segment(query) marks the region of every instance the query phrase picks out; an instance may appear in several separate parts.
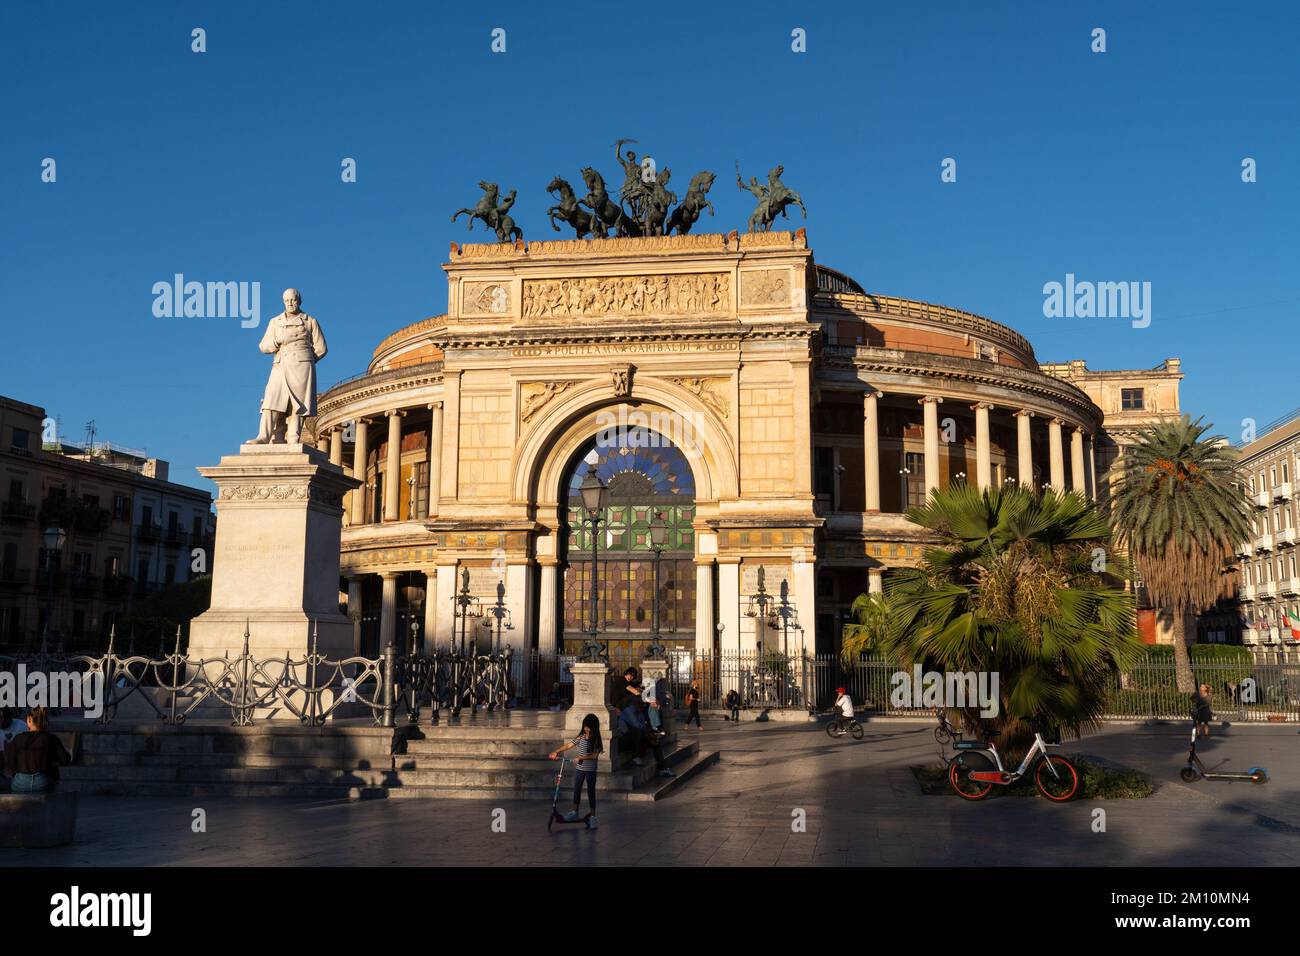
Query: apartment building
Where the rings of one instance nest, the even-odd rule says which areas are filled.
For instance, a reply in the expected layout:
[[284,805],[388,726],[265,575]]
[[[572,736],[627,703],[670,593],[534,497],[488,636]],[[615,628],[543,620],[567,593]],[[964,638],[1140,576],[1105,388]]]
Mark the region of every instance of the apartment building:
[[[42,407],[0,396],[0,646],[10,650],[36,647],[44,634],[68,647],[101,647],[111,627],[139,598],[169,584],[188,580],[194,567],[204,568],[210,560],[214,523],[209,492],[169,482],[167,462],[108,445],[71,443],[51,434],[50,420]],[[45,533],[56,526],[62,534]]]
[[1293,634],[1287,612],[1300,622],[1300,557],[1297,545],[1300,510],[1295,499],[1296,473],[1300,466],[1300,408],[1265,427],[1262,436],[1240,448],[1242,468],[1246,475],[1245,493],[1252,512],[1252,536],[1238,547],[1238,583],[1243,643],[1263,647],[1294,647],[1300,643]]

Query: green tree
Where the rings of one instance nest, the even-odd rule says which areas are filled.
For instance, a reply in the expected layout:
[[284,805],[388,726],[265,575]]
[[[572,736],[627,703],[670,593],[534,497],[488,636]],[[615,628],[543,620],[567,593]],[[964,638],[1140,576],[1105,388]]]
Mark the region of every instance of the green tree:
[[844,626],[842,637],[842,657],[845,663],[851,665],[861,654],[876,652],[881,649],[889,616],[889,605],[884,595],[877,593],[863,593],[853,601],[850,612],[855,622]]
[[1145,427],[1110,469],[1110,517],[1118,543],[1126,549],[1154,606],[1168,612],[1172,619],[1175,671],[1178,691],[1190,693],[1195,687],[1188,647],[1195,637],[1195,615],[1211,607],[1228,589],[1231,578],[1224,572],[1236,545],[1248,538],[1250,532],[1242,480],[1235,451],[1222,436],[1206,436],[1209,426],[1186,415]]
[[[1112,676],[1142,653],[1136,630],[1134,597],[1122,587],[1123,568],[1109,550],[1110,528],[1092,503],[1077,495],[1001,487],[980,491],[962,483],[933,494],[924,505],[910,511],[907,518],[941,536],[941,544],[926,549],[918,567],[895,573],[887,589],[887,621],[879,646],[899,668],[921,663],[926,670],[998,673],[999,713],[989,721],[1011,747],[1028,741],[1032,721],[1042,719],[1074,734],[1099,722]],[[967,731],[977,732],[982,722],[977,705],[958,711]]]

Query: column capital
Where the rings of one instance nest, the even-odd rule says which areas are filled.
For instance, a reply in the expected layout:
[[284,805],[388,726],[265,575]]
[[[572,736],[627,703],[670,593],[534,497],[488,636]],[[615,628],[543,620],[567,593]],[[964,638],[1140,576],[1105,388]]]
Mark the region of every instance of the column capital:
[[988,410],[994,409],[996,406],[990,402],[981,401],[975,403],[970,406],[971,410],[979,410],[983,409]]
[[380,572],[381,578],[386,581],[399,579],[404,572],[405,571],[396,571],[391,570]]
[[1036,413],[1027,409],[1021,409],[1014,412],[1012,417],[1017,417],[1034,418]]
[[945,399],[941,396],[928,395],[917,399],[918,403],[923,405],[929,403],[940,404]]
[[1053,416],[1049,421],[1050,424],[1060,427],[1065,425],[1068,423],[1064,419],[1058,416]]
[[864,403],[869,400],[876,400],[883,397],[884,393],[880,391],[869,389],[863,393]]
[[385,415],[390,418],[395,417],[404,417],[408,412],[404,409],[392,409],[385,411]]
[[1083,425],[1074,425],[1073,428],[1074,432],[1081,435],[1087,435],[1088,433]]
[[441,401],[437,401],[426,404],[426,409],[433,411],[438,410],[442,410],[445,404]]
[[376,419],[372,416],[366,416],[358,416],[353,419],[353,425],[367,425]]
[[421,570],[427,579],[433,579],[437,577],[437,567],[431,567]]

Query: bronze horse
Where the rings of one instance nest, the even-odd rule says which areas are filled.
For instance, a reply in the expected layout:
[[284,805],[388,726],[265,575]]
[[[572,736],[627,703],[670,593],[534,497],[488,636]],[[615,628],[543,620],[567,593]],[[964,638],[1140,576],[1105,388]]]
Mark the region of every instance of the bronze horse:
[[553,230],[560,231],[560,227],[556,223],[556,217],[575,228],[576,238],[582,239],[594,231],[593,215],[581,208],[575,194],[567,181],[557,176],[548,184],[547,191],[557,195],[558,205],[548,208],[548,214]]
[[687,192],[668,219],[664,231],[665,235],[670,234],[675,227],[679,235],[687,235],[706,207],[711,215],[715,215],[715,209],[707,198],[708,191],[713,184],[715,176],[712,172],[704,171],[693,176]]
[[593,211],[593,235],[598,238],[607,238],[612,228],[617,236],[639,236],[643,234],[639,224],[624,212],[623,208],[608,195],[603,178],[598,171],[591,167],[584,167],[581,173],[589,193],[579,203]]
[[468,226],[471,231],[474,219],[480,219],[490,229],[494,230],[499,241],[504,242],[512,239],[522,239],[522,231],[507,213],[515,201],[517,190],[512,190],[504,200],[498,204],[499,190],[498,184],[479,181],[479,188],[484,189],[484,194],[474,208],[461,208],[450,219],[454,223],[461,214],[469,214]]

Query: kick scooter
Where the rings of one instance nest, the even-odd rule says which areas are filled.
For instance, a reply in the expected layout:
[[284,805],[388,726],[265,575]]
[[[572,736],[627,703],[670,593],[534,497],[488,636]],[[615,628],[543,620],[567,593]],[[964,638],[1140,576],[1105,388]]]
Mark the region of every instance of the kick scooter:
[[1188,763],[1180,772],[1180,777],[1184,782],[1191,783],[1199,779],[1237,781],[1248,781],[1261,785],[1268,782],[1269,776],[1266,768],[1254,767],[1245,772],[1208,771],[1196,752],[1197,729],[1194,723],[1188,755]]
[[569,820],[558,811],[558,799],[560,791],[562,774],[567,760],[562,757],[557,774],[553,804],[547,828],[550,833],[554,824],[587,824],[593,814],[589,812],[584,816]]

